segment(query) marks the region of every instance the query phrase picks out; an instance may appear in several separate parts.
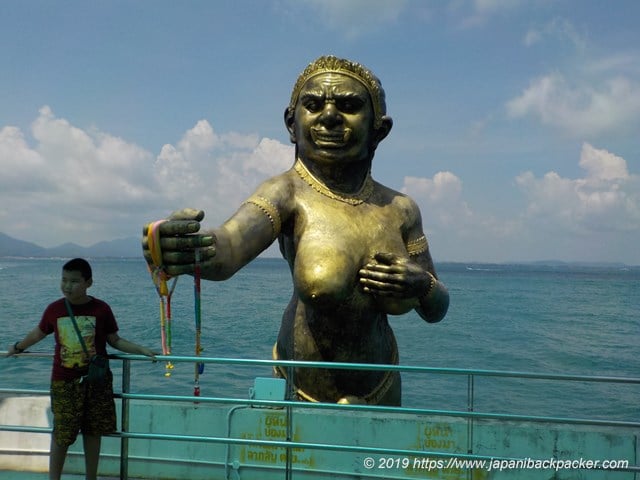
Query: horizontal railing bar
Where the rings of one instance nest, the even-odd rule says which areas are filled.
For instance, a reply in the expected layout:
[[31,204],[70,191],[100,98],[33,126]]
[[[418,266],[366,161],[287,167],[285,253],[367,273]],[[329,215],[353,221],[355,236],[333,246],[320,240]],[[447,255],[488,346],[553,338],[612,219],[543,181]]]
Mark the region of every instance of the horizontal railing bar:
[[122,432],[118,436],[131,439],[177,441],[230,444],[235,445],[241,445],[279,447],[284,449],[295,448],[334,451],[344,451],[374,454],[380,454],[406,456],[451,458],[487,460],[515,460],[517,458],[480,455],[458,452],[439,452],[435,451],[400,449],[384,447],[370,447],[359,445],[331,444],[290,441],[268,440],[207,436],[198,436],[163,434],[154,434],[130,432]]
[[26,433],[49,434],[53,431],[51,427],[37,427],[33,426],[25,427],[27,426],[7,425],[0,425],[0,431],[17,432]]
[[[23,351],[25,352],[13,354],[13,357],[18,358],[22,357],[41,358],[53,358],[53,353],[41,352],[37,352]],[[9,352],[5,351],[0,353],[0,358],[3,357],[7,356]]]
[[50,395],[50,389],[45,390],[41,389],[18,389],[0,388],[0,394],[4,394],[29,395],[35,394],[40,395]]
[[[182,356],[170,355],[156,355],[156,361],[169,361],[177,363],[203,363],[256,366],[283,366],[336,369],[397,371],[451,375],[467,375],[522,378],[533,379],[615,383],[640,384],[640,377],[628,377],[578,374],[552,374],[521,371],[432,367],[401,365],[332,362],[299,361],[291,360],[256,359],[244,359],[219,357]],[[116,353],[108,355],[111,359],[142,361],[150,361],[148,356]],[[34,352],[26,352],[14,356],[18,357],[52,357],[50,353]]]
[[[242,445],[265,446],[285,448],[296,448],[345,452],[358,452],[362,453],[404,456],[450,458],[493,461],[517,461],[522,459],[518,457],[505,457],[470,454],[459,452],[442,452],[421,450],[396,449],[385,447],[370,447],[358,445],[331,444],[272,440],[262,440],[241,438],[183,435],[138,433],[134,432],[119,432],[105,435],[111,437],[145,440],[155,440],[189,442],[225,444],[230,445]],[[50,433],[52,428],[22,427],[4,427],[0,430],[39,433]],[[620,471],[640,471],[640,466],[630,464],[627,468],[616,469]]]
[[402,407],[394,407],[371,405],[351,405],[317,402],[317,403],[293,401],[281,401],[246,399],[242,399],[223,397],[187,396],[147,394],[128,393],[115,396],[131,400],[173,401],[198,403],[235,404],[256,406],[281,407],[290,406],[300,409],[351,410],[369,411],[377,413],[394,413],[418,415],[445,416],[452,416],[464,418],[538,422],[555,423],[563,423],[631,428],[640,428],[640,422],[591,419],[564,417],[532,416],[513,414],[503,414],[487,412],[425,409]]
[[[178,356],[171,355],[163,356],[156,356],[157,361],[165,361],[189,363],[205,363],[254,366],[284,366],[335,369],[368,370],[398,371],[422,373],[487,376],[555,380],[640,384],[640,377],[630,377],[591,375],[565,374],[548,374],[532,372],[476,369],[449,368],[378,364],[331,362],[299,361],[291,360],[243,359],[219,357]],[[109,358],[124,360],[144,360],[149,361],[148,357],[140,355],[114,354]]]
[[[283,407],[290,406],[300,409],[349,410],[364,410],[379,413],[397,413],[413,415],[445,416],[481,420],[497,420],[519,422],[554,423],[624,428],[640,428],[640,422],[624,421],[618,421],[565,417],[536,416],[512,414],[505,414],[486,412],[473,412],[450,410],[422,409],[412,408],[359,405],[343,405],[327,403],[303,403],[292,401],[278,401],[243,399],[238,399],[222,397],[182,396],[166,395],[132,394],[116,394],[115,397],[136,400],[222,404],[231,404],[253,406]],[[5,425],[0,425],[0,431],[26,432],[37,433],[49,433],[50,429],[43,427],[29,427]]]
[[[404,456],[445,458],[453,458],[465,460],[510,461],[524,460],[518,457],[501,457],[459,452],[444,452],[421,450],[398,449],[383,447],[371,447],[356,445],[314,443],[291,441],[263,440],[240,438],[177,435],[165,434],[154,434],[123,432],[117,435],[124,438],[135,439],[188,441],[210,443],[279,447],[284,449],[293,448],[346,452],[357,452],[371,454],[378,454]],[[640,465],[630,465],[626,468],[615,469],[621,471],[640,471]]]

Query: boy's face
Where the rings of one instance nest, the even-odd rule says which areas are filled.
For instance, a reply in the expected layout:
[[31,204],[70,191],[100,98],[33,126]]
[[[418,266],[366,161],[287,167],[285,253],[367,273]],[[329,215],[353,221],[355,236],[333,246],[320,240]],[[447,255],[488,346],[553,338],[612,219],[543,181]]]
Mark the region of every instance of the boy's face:
[[84,303],[87,299],[87,289],[92,285],[92,279],[85,280],[80,271],[71,271],[63,270],[62,272],[61,285],[60,285],[62,293],[67,300],[72,303]]

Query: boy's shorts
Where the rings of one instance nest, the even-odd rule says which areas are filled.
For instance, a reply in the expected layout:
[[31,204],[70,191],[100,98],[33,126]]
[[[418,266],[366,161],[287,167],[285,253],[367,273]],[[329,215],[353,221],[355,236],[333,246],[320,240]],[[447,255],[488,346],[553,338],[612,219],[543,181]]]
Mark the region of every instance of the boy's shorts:
[[103,385],[97,386],[84,383],[79,380],[56,380],[51,382],[51,405],[53,416],[53,437],[59,446],[69,446],[75,442],[79,431],[91,435],[101,435],[114,432],[116,428],[116,420],[115,403],[113,397],[112,375],[109,371],[107,382]]

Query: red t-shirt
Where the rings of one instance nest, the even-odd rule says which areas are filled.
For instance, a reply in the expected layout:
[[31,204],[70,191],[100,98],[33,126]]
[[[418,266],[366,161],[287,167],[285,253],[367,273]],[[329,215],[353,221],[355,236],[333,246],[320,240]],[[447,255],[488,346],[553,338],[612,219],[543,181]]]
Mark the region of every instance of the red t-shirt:
[[107,355],[106,346],[107,335],[118,331],[118,326],[112,311],[107,303],[90,296],[90,301],[81,305],[71,305],[72,311],[90,356],[85,354],[68,312],[63,298],[51,303],[45,310],[39,325],[40,330],[47,335],[53,333],[55,334],[55,349],[52,372],[52,380],[68,380],[78,378],[87,373],[89,360],[95,354]]

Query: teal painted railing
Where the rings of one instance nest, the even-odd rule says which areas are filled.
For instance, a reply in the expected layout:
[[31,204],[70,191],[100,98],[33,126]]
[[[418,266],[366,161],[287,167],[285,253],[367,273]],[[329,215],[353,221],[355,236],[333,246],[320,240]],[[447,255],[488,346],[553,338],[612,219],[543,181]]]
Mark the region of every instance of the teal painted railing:
[[[122,392],[116,392],[116,398],[121,398],[121,431],[110,436],[120,438],[120,479],[128,479],[129,439],[136,439],[199,442],[218,444],[266,446],[285,448],[289,457],[291,450],[297,448],[333,451],[347,451],[371,454],[406,456],[427,456],[435,458],[451,458],[494,461],[516,461],[520,458],[479,455],[472,453],[474,421],[481,420],[552,423],[575,425],[637,429],[640,433],[640,422],[619,420],[492,413],[475,411],[476,381],[479,377],[498,377],[525,380],[546,380],[562,382],[577,382],[634,385],[640,386],[640,378],[542,373],[492,370],[424,367],[415,366],[360,364],[329,362],[312,362],[183,356],[157,356],[158,361],[170,361],[174,363],[202,363],[209,364],[270,367],[278,365],[286,368],[299,367],[311,368],[394,371],[417,373],[427,375],[466,376],[467,390],[467,411],[360,405],[345,405],[301,402],[284,400],[279,401],[244,398],[143,394],[132,392],[131,362],[150,361],[146,356],[116,354],[109,357],[113,360],[122,361]],[[468,453],[450,453],[433,451],[397,449],[300,442],[292,440],[291,424],[292,412],[297,408],[311,409],[369,411],[379,413],[394,413],[462,418],[467,421]],[[202,436],[144,433],[130,431],[129,404],[133,400],[175,402],[190,402],[246,406],[280,407],[287,412],[287,438],[283,441],[213,436]],[[49,390],[33,389],[0,388],[0,394],[11,395],[49,395]],[[0,425],[0,431],[40,433],[51,433],[49,428],[25,426]],[[619,472],[634,472],[640,479],[640,465],[628,464],[611,470]],[[25,353],[20,357],[51,358],[51,354]],[[287,457],[285,473],[287,479],[291,478],[291,463]]]

